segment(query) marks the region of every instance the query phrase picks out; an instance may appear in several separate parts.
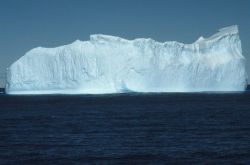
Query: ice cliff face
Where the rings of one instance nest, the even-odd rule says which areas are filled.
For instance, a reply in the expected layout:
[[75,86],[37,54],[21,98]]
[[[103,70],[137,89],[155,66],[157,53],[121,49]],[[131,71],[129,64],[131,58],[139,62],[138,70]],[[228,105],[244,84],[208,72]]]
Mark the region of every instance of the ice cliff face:
[[185,44],[173,41],[163,43],[157,42],[151,39],[143,39],[127,40],[122,38],[104,35],[90,35],[90,41],[76,41],[71,44],[54,48],[45,48],[39,47],[31,50],[8,68],[7,75],[6,92],[9,94],[38,94],[61,93],[91,93],[100,94],[104,93],[137,92],[187,92],[210,91],[244,91],[247,84],[247,75],[245,69],[245,60],[242,54],[241,46],[241,42],[239,38],[237,25],[221,29],[209,38],[200,38],[192,44]]

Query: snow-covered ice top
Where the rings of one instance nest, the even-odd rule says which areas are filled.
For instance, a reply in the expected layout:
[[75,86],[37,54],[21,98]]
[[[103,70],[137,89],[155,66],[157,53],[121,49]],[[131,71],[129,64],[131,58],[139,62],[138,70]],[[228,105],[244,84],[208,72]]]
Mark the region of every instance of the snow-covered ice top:
[[245,68],[245,59],[242,54],[241,43],[238,32],[238,26],[231,26],[219,30],[219,32],[208,38],[201,37],[195,42],[191,44],[185,44],[174,41],[170,41],[162,43],[149,39],[140,38],[133,40],[128,40],[118,37],[97,34],[91,35],[89,41],[76,41],[71,44],[53,48],[47,48],[39,47],[31,50],[10,66],[7,70],[7,75],[6,92],[9,94],[50,94],[54,93],[73,94],[96,94],[111,93],[134,92],[188,92],[211,91],[244,91],[247,84],[247,76]]

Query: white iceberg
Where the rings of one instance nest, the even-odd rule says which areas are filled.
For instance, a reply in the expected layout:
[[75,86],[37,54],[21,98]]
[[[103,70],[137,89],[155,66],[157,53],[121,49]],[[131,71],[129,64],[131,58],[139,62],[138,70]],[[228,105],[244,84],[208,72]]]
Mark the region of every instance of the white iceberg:
[[238,32],[238,26],[231,26],[219,30],[219,32],[208,38],[201,37],[195,42],[191,44],[185,44],[174,41],[170,41],[162,43],[149,39],[142,39],[128,40],[118,37],[103,35],[91,35],[89,41],[76,41],[71,44],[54,48],[44,48],[40,47],[32,49],[7,69],[6,93],[11,94],[52,94],[56,93],[67,94],[97,94],[112,93],[135,92],[189,92],[212,91],[244,91],[247,85],[247,74],[245,68],[245,59],[242,54],[241,43]]

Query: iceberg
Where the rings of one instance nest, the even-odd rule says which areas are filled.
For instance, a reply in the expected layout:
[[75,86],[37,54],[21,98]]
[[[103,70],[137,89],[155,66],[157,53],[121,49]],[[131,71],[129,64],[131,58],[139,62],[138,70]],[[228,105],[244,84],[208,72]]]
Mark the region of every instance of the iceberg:
[[242,54],[241,43],[237,25],[232,26],[220,29],[217,33],[207,38],[200,37],[198,40],[191,44],[185,44],[174,41],[169,41],[162,43],[149,38],[149,39],[140,38],[132,40],[128,40],[118,37],[99,34],[91,35],[89,41],[82,41],[78,40],[70,44],[54,48],[48,48],[38,47],[29,51],[7,69],[6,94],[100,94],[113,93],[136,92],[192,92],[215,91],[245,91],[247,84],[247,74],[245,68],[245,59]]

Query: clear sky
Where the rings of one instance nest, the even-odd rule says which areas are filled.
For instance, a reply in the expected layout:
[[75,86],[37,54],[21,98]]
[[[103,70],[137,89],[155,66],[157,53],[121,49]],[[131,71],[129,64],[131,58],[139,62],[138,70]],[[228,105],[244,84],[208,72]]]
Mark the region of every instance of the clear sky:
[[159,41],[175,40],[186,43],[192,43],[201,35],[207,37],[215,32],[220,28],[235,24],[239,25],[240,37],[242,42],[243,54],[247,60],[247,67],[248,75],[250,72],[250,0],[0,0],[0,83],[3,84],[5,69],[13,62],[23,55],[29,50],[37,46],[52,47],[70,43],[77,39],[84,40],[88,40],[90,34],[100,33],[104,34],[120,36],[128,39],[132,39],[140,37],[149,38],[149,37]]

